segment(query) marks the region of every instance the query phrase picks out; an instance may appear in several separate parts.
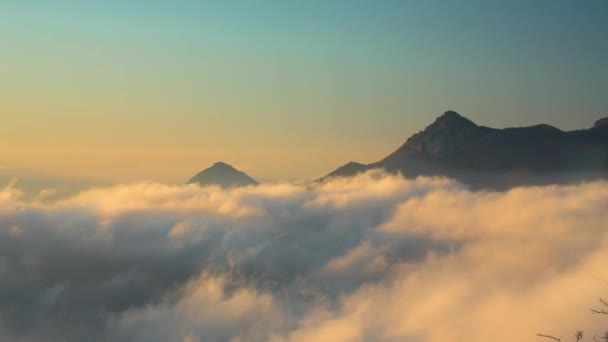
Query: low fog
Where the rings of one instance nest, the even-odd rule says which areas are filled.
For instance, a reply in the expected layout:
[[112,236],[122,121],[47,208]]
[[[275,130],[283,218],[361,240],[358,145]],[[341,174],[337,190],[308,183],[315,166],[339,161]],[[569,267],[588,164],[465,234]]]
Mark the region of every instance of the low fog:
[[227,190],[193,185],[175,186],[151,183],[128,184],[88,190],[58,201],[44,196],[25,197],[12,186],[0,191],[0,340],[23,341],[52,340],[91,341],[535,341],[539,332],[570,338],[578,328],[590,335],[603,333],[608,326],[608,317],[590,313],[600,297],[608,297],[608,182],[595,182],[576,185],[518,188],[506,192],[470,191],[464,185],[447,179],[423,178],[411,180],[374,171],[354,177],[313,185],[277,184]]

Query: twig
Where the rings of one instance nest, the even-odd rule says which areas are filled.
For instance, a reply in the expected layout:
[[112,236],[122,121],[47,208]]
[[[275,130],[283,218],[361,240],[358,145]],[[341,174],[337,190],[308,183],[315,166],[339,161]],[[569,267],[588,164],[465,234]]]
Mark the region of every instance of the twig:
[[[604,309],[597,310],[595,309],[591,309],[592,312],[597,314],[601,314],[608,315],[608,310]],[[601,298],[600,297],[599,301],[604,307],[608,307],[608,301],[605,300]]]
[[577,342],[581,341],[583,339],[583,335],[584,331],[580,330],[578,330],[575,335],[576,341]]
[[536,335],[536,336],[544,338],[551,339],[558,342],[561,342],[561,338],[558,338],[550,335],[540,334],[540,333]]

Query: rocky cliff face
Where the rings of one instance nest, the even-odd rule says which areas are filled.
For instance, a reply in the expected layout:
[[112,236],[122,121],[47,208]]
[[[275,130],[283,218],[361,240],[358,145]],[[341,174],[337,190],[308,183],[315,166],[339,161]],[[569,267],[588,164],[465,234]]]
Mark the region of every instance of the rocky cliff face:
[[399,149],[380,161],[368,165],[350,163],[330,173],[327,177],[350,176],[369,169],[378,168],[400,173],[407,177],[415,177],[420,175],[445,176],[458,179],[475,187],[505,188],[518,185],[535,184],[548,184],[608,177],[608,119],[599,120],[592,129],[565,132],[545,124],[528,127],[497,129],[477,125],[468,119],[453,111],[447,111],[422,131],[409,138]]
[[412,154],[416,153],[439,158],[452,156],[457,154],[470,152],[476,139],[483,134],[485,130],[459,114],[453,111],[448,111],[439,117],[429,126],[423,131],[414,135],[407,140],[405,144],[394,153],[395,155]]

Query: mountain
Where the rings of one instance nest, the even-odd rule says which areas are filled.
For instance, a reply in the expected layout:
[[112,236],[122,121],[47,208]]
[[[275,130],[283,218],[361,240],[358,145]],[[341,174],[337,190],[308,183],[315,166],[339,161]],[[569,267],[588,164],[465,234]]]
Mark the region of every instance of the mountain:
[[257,185],[259,183],[246,174],[223,162],[217,162],[212,166],[198,173],[187,182],[188,184],[211,185],[218,185],[223,188],[228,188],[252,185]]
[[608,117],[604,117],[606,118],[598,119],[600,120],[596,121],[593,127],[596,128],[602,127],[603,126],[607,126],[608,124]]
[[459,180],[475,188],[507,188],[520,185],[551,184],[601,178],[608,178],[608,118],[598,120],[592,128],[566,132],[545,124],[528,127],[498,129],[481,126],[453,111],[447,111],[422,131],[412,136],[398,149],[380,161],[367,165],[351,162],[337,169],[323,178],[349,176],[371,169],[381,168],[389,172],[398,172],[407,177],[414,177],[422,175],[435,176],[445,176]]

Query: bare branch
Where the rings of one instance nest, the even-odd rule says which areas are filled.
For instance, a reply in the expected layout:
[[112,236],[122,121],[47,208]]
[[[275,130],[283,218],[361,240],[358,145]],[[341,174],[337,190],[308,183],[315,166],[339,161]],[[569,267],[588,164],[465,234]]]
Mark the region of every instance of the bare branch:
[[592,279],[603,282],[608,284],[608,280],[603,279],[595,277],[592,278]]
[[[608,315],[608,310],[606,309],[601,309],[597,310],[595,309],[591,309],[592,312],[597,314],[601,314]],[[608,307],[608,301],[605,300],[601,298],[600,297],[599,301],[604,307]]]
[[577,342],[581,341],[583,339],[583,335],[584,331],[578,330],[580,331],[577,331],[575,335],[576,341]]
[[604,341],[608,341],[608,332],[607,332],[602,336],[595,336],[593,337],[595,342],[598,342],[603,340]]
[[559,342],[561,342],[561,338],[554,337],[554,336],[542,334],[538,333],[540,334],[537,334],[536,336],[549,339]]
[[592,312],[596,314],[599,314],[608,315],[608,310],[599,310],[591,309]]

